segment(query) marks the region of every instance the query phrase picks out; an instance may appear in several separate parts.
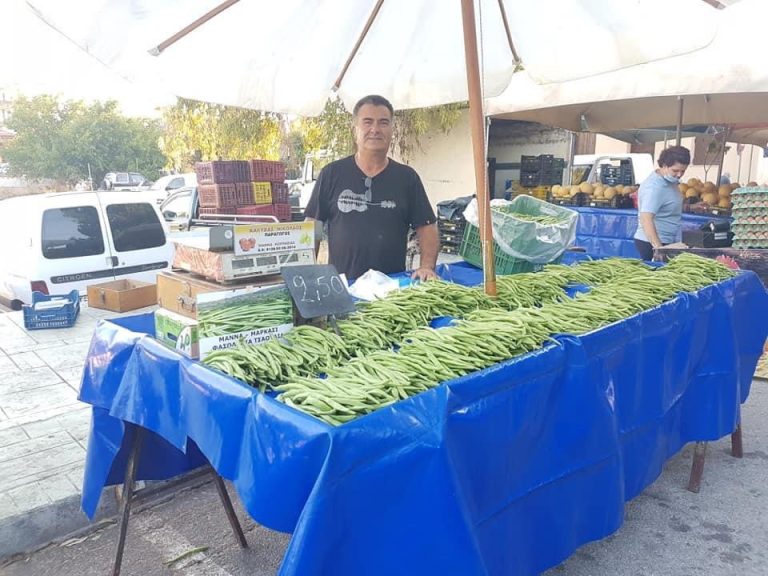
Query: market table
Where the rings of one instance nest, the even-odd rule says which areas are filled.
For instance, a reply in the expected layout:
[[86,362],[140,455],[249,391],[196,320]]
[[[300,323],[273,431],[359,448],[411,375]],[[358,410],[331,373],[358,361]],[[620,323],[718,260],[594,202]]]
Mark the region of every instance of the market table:
[[[768,315],[768,294],[754,274],[746,271],[732,279],[677,298],[661,306],[580,337],[560,336],[558,343],[459,379],[334,428],[162,346],[144,333],[152,331],[152,314],[102,323],[96,331],[85,367],[80,399],[94,406],[82,501],[85,512],[93,516],[103,486],[122,482],[134,424],[147,430],[138,468],[139,479],[166,479],[208,461],[221,476],[231,480],[249,514],[264,526],[293,534],[280,570],[281,575],[334,574],[536,574],[563,561],[581,544],[608,536],[622,524],[624,505],[658,477],[666,460],[691,441],[715,440],[735,430],[767,331],[752,319]],[[441,271],[464,284],[477,281],[477,272],[454,265]]]
[[[637,210],[569,206],[569,208],[578,212],[579,216],[576,239],[576,245],[585,248],[588,255],[604,257],[615,256],[635,258],[639,256],[635,247],[633,238],[637,227]],[[683,212],[681,224],[683,230],[697,230],[701,225],[711,221],[717,222],[730,221],[730,217],[702,215]]]

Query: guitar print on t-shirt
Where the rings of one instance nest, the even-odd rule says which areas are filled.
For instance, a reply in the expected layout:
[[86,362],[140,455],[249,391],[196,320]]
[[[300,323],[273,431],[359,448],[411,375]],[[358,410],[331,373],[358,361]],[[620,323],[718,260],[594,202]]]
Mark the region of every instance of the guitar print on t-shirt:
[[378,206],[385,208],[394,209],[397,205],[395,201],[386,200],[376,203],[372,202],[372,178],[364,177],[365,192],[361,194],[356,193],[349,189],[343,190],[338,197],[337,204],[338,210],[343,213],[349,213],[353,211],[364,212],[368,210],[369,206]]

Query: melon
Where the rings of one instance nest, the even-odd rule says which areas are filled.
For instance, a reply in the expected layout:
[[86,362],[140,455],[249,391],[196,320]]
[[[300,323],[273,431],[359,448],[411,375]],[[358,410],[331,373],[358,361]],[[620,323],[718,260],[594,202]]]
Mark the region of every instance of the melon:
[[581,191],[579,186],[571,186],[569,193],[570,196],[572,197],[579,193]]
[[678,186],[679,189],[682,194],[685,194],[688,189],[689,189],[689,185],[688,185],[684,183],[680,183]]
[[593,197],[596,199],[600,199],[604,198],[604,194],[605,188],[601,186],[596,186],[593,192]]
[[719,200],[718,204],[719,208],[730,209],[732,205],[730,199],[726,197],[721,197]]
[[613,199],[616,195],[617,193],[614,187],[606,187],[603,193],[604,197],[604,198],[609,200]]
[[731,193],[731,189],[730,185],[721,185],[718,190],[718,194],[721,198],[726,197],[730,197]]
[[692,187],[691,187],[686,190],[685,195],[686,198],[698,198],[699,194],[696,188]]
[[752,181],[747,184],[747,187],[758,187],[758,186],[757,182]]
[[702,201],[703,201],[712,206],[718,205],[719,199],[716,193],[712,192],[707,192],[702,195]]
[[588,194],[592,194],[594,190],[594,188],[592,184],[587,182],[582,182],[579,186],[581,192]]
[[708,181],[704,183],[704,193],[715,193],[717,189],[714,183]]
[[556,184],[552,186],[551,191],[554,196],[559,196],[561,191],[562,186],[557,184]]

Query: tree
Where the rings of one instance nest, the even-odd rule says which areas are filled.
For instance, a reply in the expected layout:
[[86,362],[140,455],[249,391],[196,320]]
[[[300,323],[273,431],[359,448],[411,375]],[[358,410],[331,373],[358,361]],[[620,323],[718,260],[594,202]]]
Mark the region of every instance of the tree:
[[282,117],[275,114],[179,98],[177,104],[164,111],[165,132],[159,145],[168,158],[169,167],[181,171],[186,171],[192,168],[195,162],[223,159],[234,160],[245,160],[255,158],[276,160],[281,158],[283,142]]
[[166,161],[157,144],[162,130],[159,122],[145,119],[126,118],[119,113],[116,101],[88,105],[80,101],[59,102],[54,96],[39,96],[30,99],[22,97],[16,100],[8,126],[17,132],[17,136],[4,150],[11,174],[35,180],[48,178],[72,184],[87,178],[90,170],[94,182],[100,182],[108,171],[137,171],[152,179],[157,177]]

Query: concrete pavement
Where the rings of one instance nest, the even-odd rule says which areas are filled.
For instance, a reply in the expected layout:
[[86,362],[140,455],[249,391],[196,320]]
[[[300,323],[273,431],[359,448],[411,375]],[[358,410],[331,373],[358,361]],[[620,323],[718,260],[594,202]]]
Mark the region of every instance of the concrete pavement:
[[[99,319],[120,316],[114,312],[90,308],[85,304],[72,328],[25,331],[21,312],[0,313],[0,557],[37,547],[57,537],[87,525],[88,521],[79,509],[79,502],[90,422],[90,407],[77,400],[83,366],[93,332]],[[110,490],[104,499],[101,515],[110,514],[115,509]]]

